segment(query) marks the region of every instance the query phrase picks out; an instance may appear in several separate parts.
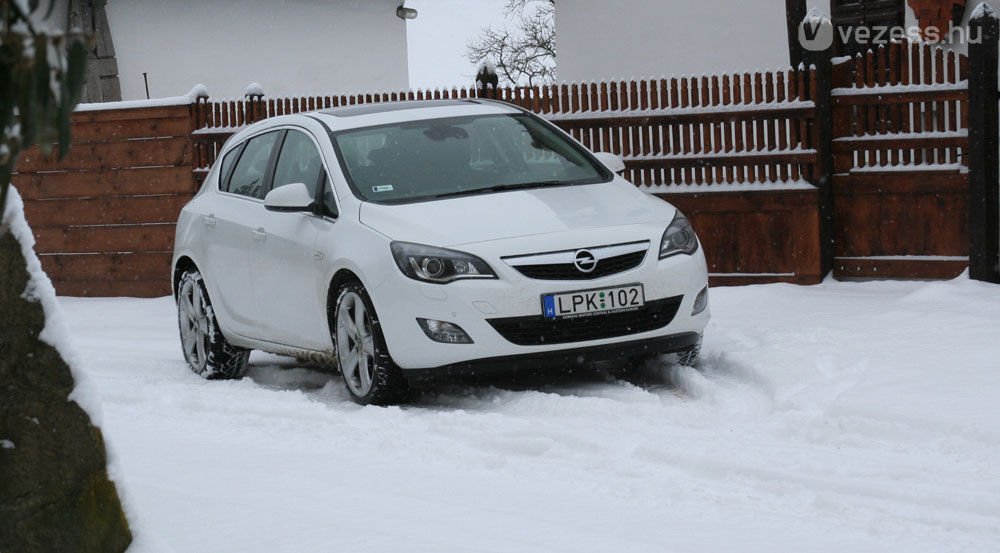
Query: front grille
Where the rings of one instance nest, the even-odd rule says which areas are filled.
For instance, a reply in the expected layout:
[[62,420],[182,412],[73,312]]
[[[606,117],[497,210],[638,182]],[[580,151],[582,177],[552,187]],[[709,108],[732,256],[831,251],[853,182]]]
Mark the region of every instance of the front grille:
[[528,346],[559,344],[611,338],[641,333],[659,329],[668,325],[674,319],[684,296],[677,296],[669,298],[647,302],[643,308],[635,311],[570,319],[552,320],[546,319],[540,315],[536,316],[489,319],[488,322],[506,339],[515,345]]
[[638,251],[599,260],[594,270],[590,273],[586,273],[579,270],[574,263],[567,263],[540,265],[529,265],[513,266],[517,271],[529,278],[541,280],[591,280],[620,273],[637,267],[642,264],[647,251]]

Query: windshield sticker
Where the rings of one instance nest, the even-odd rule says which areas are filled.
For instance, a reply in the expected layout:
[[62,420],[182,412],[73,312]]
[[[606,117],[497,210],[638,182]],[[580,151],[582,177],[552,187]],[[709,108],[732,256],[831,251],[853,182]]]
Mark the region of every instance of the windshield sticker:
[[382,192],[390,192],[394,190],[394,185],[380,185],[378,186],[373,186],[372,188],[373,192],[379,193]]

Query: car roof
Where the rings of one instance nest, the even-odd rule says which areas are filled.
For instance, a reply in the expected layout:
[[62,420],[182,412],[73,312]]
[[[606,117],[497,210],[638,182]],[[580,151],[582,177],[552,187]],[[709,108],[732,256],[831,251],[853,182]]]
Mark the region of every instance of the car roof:
[[306,114],[320,120],[334,131],[416,120],[477,115],[507,114],[520,113],[521,109],[510,104],[495,101],[476,99],[455,99],[453,100],[429,100],[386,102],[331,108]]
[[320,122],[328,131],[334,132],[411,121],[452,117],[522,113],[524,110],[511,104],[491,100],[475,99],[460,99],[456,100],[432,100],[387,102],[349,106],[272,117],[258,122],[244,128],[231,137],[227,143],[235,143],[270,128],[286,125],[302,125],[303,119]]
[[372,114],[416,109],[467,105],[475,101],[462,99],[458,100],[402,101],[374,103],[351,106],[344,106],[320,110],[321,114],[339,117],[354,117]]

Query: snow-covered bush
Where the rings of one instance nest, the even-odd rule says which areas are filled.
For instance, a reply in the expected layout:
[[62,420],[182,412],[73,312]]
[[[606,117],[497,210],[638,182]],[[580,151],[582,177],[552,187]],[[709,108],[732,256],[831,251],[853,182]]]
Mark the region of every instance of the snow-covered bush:
[[64,349],[55,346],[64,344],[54,291],[32,249],[33,238],[25,219],[21,199],[9,184],[21,149],[36,144],[47,152],[57,143],[60,156],[69,150],[71,115],[83,89],[87,48],[84,38],[49,25],[55,4],[40,6],[38,0],[0,0],[0,244],[0,460],[0,551],[26,553],[61,551],[94,552],[122,552],[132,540],[114,483],[107,477],[107,457],[102,435],[81,405],[90,407],[76,381]]

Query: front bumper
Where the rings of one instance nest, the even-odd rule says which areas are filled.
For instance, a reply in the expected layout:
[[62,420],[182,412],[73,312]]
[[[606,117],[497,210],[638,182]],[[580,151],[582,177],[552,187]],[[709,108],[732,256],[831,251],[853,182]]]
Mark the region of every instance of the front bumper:
[[[531,250],[526,247],[511,247],[509,243],[500,245],[482,244],[461,249],[485,259],[497,273],[499,279],[457,281],[444,286],[415,281],[395,270],[372,291],[371,295],[391,357],[406,372],[431,369],[446,372],[473,365],[491,365],[496,359],[501,364],[520,359],[546,359],[554,354],[556,360],[571,353],[621,345],[617,353],[630,356],[629,349],[679,336],[699,336],[711,319],[708,309],[696,315],[691,315],[696,295],[708,285],[706,260],[700,248],[694,255],[679,255],[659,260],[654,247],[658,242],[660,230],[650,233],[651,249],[640,266],[624,272],[593,280],[558,281],[529,279],[501,260],[504,255]],[[489,320],[531,317],[542,318],[541,295],[637,284],[643,284],[646,303],[679,297],[679,304],[670,323],[651,330],[612,337],[541,345],[516,345],[500,334]],[[473,340],[474,344],[444,344],[430,340],[417,323],[417,318],[445,321],[459,325]],[[594,325],[602,325],[601,315],[592,318]]]
[[542,369],[571,367],[606,361],[614,361],[636,357],[651,356],[678,352],[695,346],[702,340],[699,334],[689,332],[680,334],[587,347],[578,347],[546,352],[477,359],[426,369],[412,369],[406,371],[406,377],[411,383],[453,376],[486,377],[495,375]]

